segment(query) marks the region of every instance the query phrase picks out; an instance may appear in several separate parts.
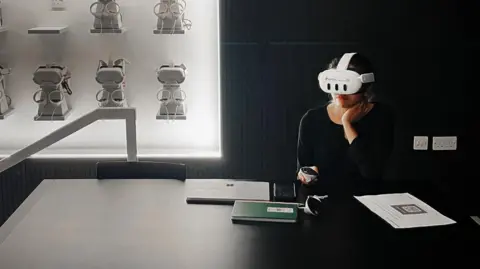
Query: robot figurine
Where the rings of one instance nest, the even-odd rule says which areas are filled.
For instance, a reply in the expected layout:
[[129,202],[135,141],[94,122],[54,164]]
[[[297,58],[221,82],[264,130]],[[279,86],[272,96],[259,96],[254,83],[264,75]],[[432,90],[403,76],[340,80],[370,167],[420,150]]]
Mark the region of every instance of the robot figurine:
[[5,91],[6,87],[6,76],[11,73],[11,69],[7,68],[4,68],[1,64],[0,67],[0,120],[5,118],[6,117],[10,114],[12,110],[11,105],[11,99],[8,95],[7,96]]
[[96,77],[96,81],[101,84],[103,89],[97,92],[96,97],[100,107],[128,107],[124,90],[125,86],[126,69],[126,65],[128,62],[124,59],[119,59],[115,61],[109,59],[108,63],[101,60],[99,61],[99,65],[97,69]]
[[38,67],[33,76],[33,80],[41,89],[35,92],[33,98],[34,102],[38,104],[38,113],[33,119],[37,121],[48,120],[65,120],[71,111],[68,100],[68,96],[72,94],[72,90],[70,89],[69,82],[71,78],[71,72],[64,66],[53,64],[46,64]]
[[157,27],[158,28],[154,30],[154,34],[184,34],[185,32],[184,28],[190,29],[192,24],[190,20],[184,18],[184,14],[187,6],[186,0],[159,0],[161,1],[154,6],[154,13],[158,18]]
[[187,74],[187,70],[185,65],[176,65],[172,64],[170,65],[164,65],[157,69],[157,78],[160,83],[162,83],[163,87],[157,94],[157,99],[160,103],[160,108],[156,118],[159,120],[171,120],[169,119],[178,120],[186,120],[187,108],[185,102],[186,96],[185,92],[179,86],[185,81]]
[[94,26],[92,30],[91,28],[91,33],[121,33],[123,27],[121,9],[118,3],[114,0],[99,0],[90,6],[90,13],[95,17],[94,22]]

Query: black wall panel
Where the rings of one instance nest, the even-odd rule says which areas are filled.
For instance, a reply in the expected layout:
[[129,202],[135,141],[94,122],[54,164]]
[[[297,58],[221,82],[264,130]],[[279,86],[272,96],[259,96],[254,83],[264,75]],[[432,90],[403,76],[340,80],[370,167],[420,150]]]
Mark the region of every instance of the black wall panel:
[[3,224],[14,211],[33,190],[37,187],[41,180],[34,180],[30,179],[25,176],[26,165],[25,161],[15,166],[0,174],[0,225]]
[[[479,177],[466,174],[476,171],[475,166],[467,163],[475,158],[478,147],[474,133],[478,132],[479,122],[474,110],[476,89],[469,84],[476,81],[479,59],[478,51],[480,43],[475,23],[479,8],[478,1],[432,0],[423,1],[405,0],[384,1],[380,0],[303,0],[299,1],[283,0],[220,0],[222,27],[222,92],[224,157],[221,161],[205,160],[181,160],[188,164],[188,178],[253,178],[267,180],[289,181],[295,178],[297,132],[300,118],[310,108],[324,103],[328,100],[318,87],[317,76],[330,60],[348,51],[358,51],[370,58],[375,66],[378,81],[375,87],[377,99],[391,105],[397,114],[396,144],[386,178],[390,180],[430,180],[447,190],[455,190],[462,199],[479,202],[472,198]],[[94,178],[96,160],[69,161],[55,160],[30,160],[0,175],[0,222],[6,219],[43,178]],[[441,136],[457,135],[459,139],[458,150],[453,152],[412,151],[414,135]]]

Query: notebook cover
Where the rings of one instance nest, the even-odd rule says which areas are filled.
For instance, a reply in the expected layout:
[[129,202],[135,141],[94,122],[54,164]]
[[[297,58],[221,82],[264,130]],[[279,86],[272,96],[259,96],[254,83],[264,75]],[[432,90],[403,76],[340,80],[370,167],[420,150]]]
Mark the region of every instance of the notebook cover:
[[296,222],[298,213],[298,204],[281,203],[269,202],[245,201],[236,201],[233,208],[232,213],[232,220],[264,221],[275,222]]

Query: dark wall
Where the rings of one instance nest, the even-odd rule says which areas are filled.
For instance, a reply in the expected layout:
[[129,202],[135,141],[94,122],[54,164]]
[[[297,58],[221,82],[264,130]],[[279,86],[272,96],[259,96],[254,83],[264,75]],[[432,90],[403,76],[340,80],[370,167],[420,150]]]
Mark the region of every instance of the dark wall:
[[[390,1],[376,0],[334,0],[330,1],[308,0],[295,1],[287,0],[221,0],[222,16],[222,76],[224,159],[220,161],[184,160],[189,166],[188,174],[189,178],[255,178],[265,180],[293,180],[296,163],[296,145],[299,120],[306,110],[328,100],[318,87],[317,75],[333,57],[341,56],[344,52],[357,51],[367,55],[375,65],[378,82],[375,88],[378,100],[391,105],[397,114],[396,146],[386,178],[393,180],[432,180],[444,188],[464,192],[474,179],[465,175],[468,144],[474,141],[467,131],[476,128],[473,124],[479,122],[467,111],[473,94],[467,84],[473,80],[473,71],[480,60],[477,51],[480,44],[473,17],[478,11],[478,3],[449,0],[431,0],[427,1],[401,0]],[[94,161],[29,160],[1,176],[1,223],[44,178],[95,178]],[[413,135],[444,136],[455,135],[459,137],[458,152],[413,152]]]

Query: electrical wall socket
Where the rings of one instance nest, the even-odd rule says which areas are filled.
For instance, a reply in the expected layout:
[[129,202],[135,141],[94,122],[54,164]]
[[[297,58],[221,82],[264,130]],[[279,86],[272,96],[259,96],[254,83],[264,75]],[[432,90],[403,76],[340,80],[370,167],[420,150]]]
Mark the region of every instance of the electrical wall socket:
[[62,11],[66,10],[66,0],[51,0],[52,2],[52,8],[51,6],[52,11]]
[[428,136],[415,136],[414,139],[413,149],[416,150],[428,150],[428,140],[429,140]]
[[457,137],[455,136],[451,136],[453,137],[433,137],[433,144],[432,146],[433,150],[456,150],[457,148]]

